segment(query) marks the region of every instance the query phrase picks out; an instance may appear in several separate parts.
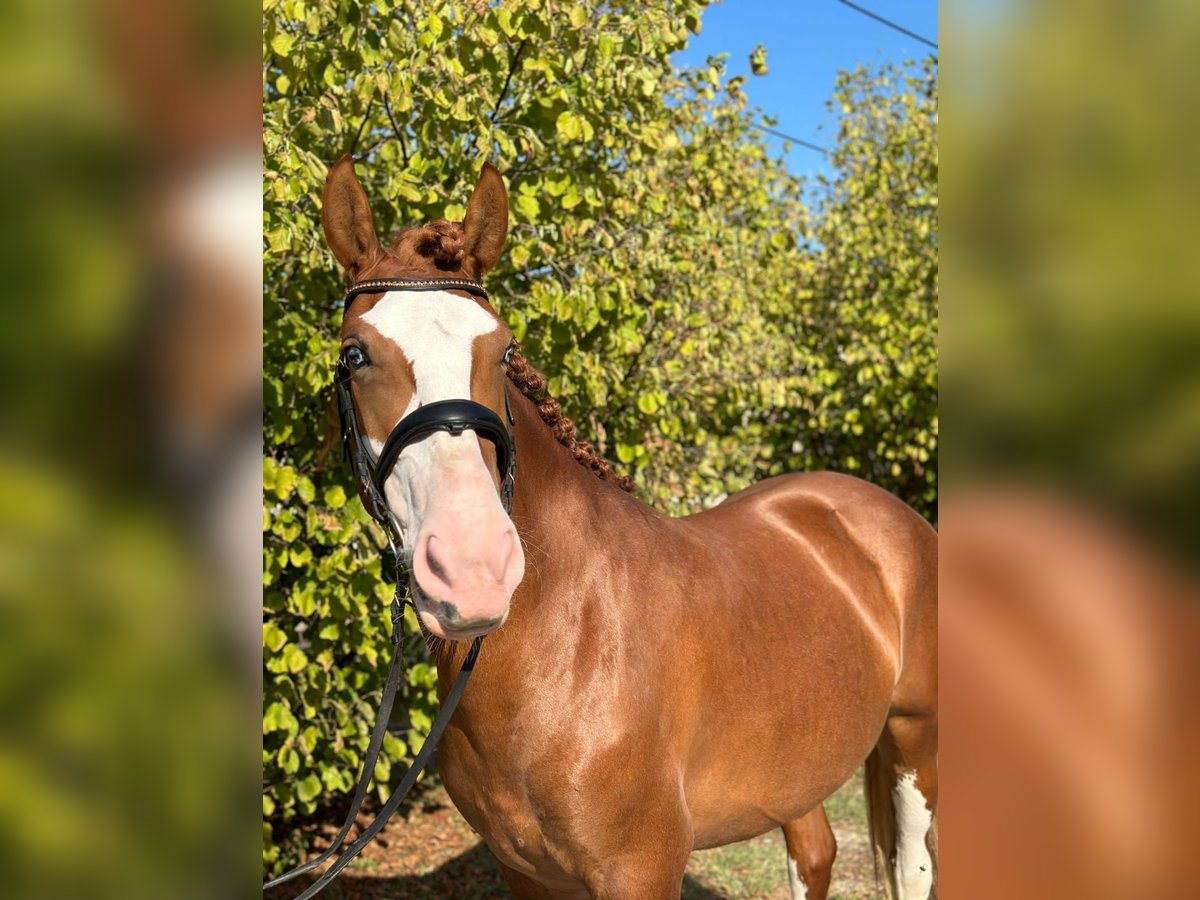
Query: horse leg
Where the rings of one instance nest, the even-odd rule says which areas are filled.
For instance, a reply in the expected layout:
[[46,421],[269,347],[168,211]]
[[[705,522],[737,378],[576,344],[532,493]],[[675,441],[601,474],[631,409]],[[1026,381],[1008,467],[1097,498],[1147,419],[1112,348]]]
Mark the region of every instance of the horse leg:
[[830,882],[831,872],[837,849],[835,838],[822,804],[818,806],[802,817],[782,825],[787,850],[789,878],[792,900],[826,900]]
[[866,762],[866,787],[868,811],[877,866],[885,869],[888,896],[901,900],[924,900],[932,896],[936,885],[937,847],[936,815],[938,794],[937,759],[937,712],[915,715],[894,714],[889,718],[883,734]]
[[678,900],[681,894],[688,853],[644,854],[622,857],[619,869],[610,869],[588,886],[593,900]]
[[[503,863],[498,863],[505,881],[515,900],[554,900],[559,896],[552,892],[536,881]],[[582,896],[586,897],[586,892]]]

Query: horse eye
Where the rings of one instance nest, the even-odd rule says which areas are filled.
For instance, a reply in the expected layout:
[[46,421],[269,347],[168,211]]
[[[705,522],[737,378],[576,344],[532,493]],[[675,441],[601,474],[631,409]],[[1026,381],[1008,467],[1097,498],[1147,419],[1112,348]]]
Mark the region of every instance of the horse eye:
[[368,360],[361,348],[355,345],[350,345],[342,350],[342,360],[351,370],[355,370],[367,364]]

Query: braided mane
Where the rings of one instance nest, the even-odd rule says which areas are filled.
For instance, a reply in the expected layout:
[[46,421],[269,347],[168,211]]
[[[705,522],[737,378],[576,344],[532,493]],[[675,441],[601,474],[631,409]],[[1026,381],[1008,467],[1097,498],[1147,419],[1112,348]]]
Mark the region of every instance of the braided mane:
[[564,415],[558,401],[546,393],[548,385],[546,377],[535,369],[517,348],[510,358],[507,373],[509,378],[522,394],[534,403],[541,419],[549,426],[558,442],[572,452],[576,460],[603,480],[611,482],[624,491],[632,493],[635,489],[635,482],[631,477],[618,474],[611,463],[598,454],[591,442],[577,437],[577,428],[573,421]]

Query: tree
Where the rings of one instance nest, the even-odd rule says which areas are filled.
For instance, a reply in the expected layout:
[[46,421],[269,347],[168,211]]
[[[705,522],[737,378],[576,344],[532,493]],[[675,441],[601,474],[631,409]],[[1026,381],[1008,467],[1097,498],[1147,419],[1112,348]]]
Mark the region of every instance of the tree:
[[892,490],[936,523],[938,417],[937,370],[938,234],[937,67],[931,56],[917,72],[887,68],[876,74],[862,68],[839,76],[832,103],[842,115],[837,144],[831,160],[838,175],[825,184],[810,236],[816,271],[803,289],[796,338],[812,356],[798,386],[800,413],[786,419],[776,441],[793,438],[803,468],[823,466],[849,472]]

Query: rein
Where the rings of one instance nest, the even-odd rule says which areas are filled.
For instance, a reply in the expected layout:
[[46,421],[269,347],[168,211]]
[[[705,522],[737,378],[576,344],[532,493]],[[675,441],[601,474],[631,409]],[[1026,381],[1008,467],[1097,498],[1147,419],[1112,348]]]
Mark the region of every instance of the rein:
[[[357,818],[369,787],[388,724],[404,664],[402,648],[404,606],[413,604],[408,597],[410,587],[400,528],[385,499],[384,486],[404,448],[440,430],[456,435],[470,429],[494,443],[501,482],[501,501],[506,514],[510,513],[516,472],[516,448],[512,432],[490,408],[469,399],[451,399],[425,404],[402,418],[391,431],[376,459],[360,427],[350,387],[353,371],[340,357],[335,366],[335,387],[345,456],[366,502],[367,511],[383,529],[395,562],[395,594],[391,603],[393,653],[377,717],[347,818],[329,847],[315,859],[290,870],[263,885],[264,892],[317,868],[340,849]],[[429,762],[463,694],[481,648],[483,636],[476,637],[426,739],[410,767],[377,816],[323,874],[296,900],[307,900],[321,891],[371,842],[402,803]],[[344,299],[343,316],[358,295],[391,291],[422,291],[461,290],[486,300],[490,299],[481,281],[455,278],[415,279],[370,279],[352,285]],[[509,427],[514,421],[506,388],[505,409]]]

